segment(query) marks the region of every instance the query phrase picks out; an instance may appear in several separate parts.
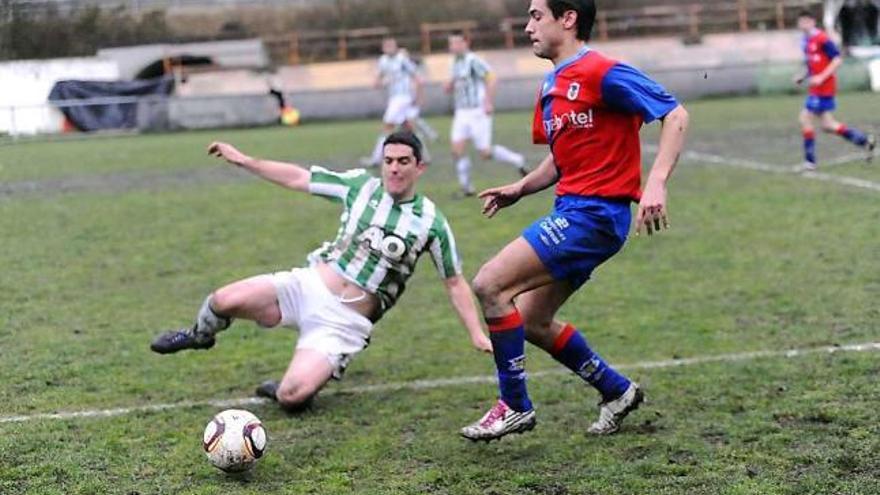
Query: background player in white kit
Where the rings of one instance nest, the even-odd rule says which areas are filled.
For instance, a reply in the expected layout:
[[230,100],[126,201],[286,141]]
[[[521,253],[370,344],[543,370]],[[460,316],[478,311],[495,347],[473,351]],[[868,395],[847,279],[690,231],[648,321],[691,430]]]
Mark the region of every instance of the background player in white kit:
[[471,141],[484,159],[491,159],[513,165],[524,177],[527,173],[524,156],[500,145],[492,145],[492,114],[494,110],[494,100],[497,82],[488,64],[470,50],[469,42],[463,34],[452,34],[448,40],[450,53],[454,56],[450,80],[446,83],[446,91],[452,93],[455,109],[451,132],[451,149],[462,191],[465,196],[474,196],[474,189],[470,177],[471,161],[466,152],[467,141]]
[[[407,115],[407,122],[412,126],[411,130],[421,139],[433,142],[440,138],[437,132],[421,115],[421,106],[424,102],[424,84],[423,83],[426,79],[426,68],[423,60],[416,56],[411,55],[405,48],[400,48],[400,52],[410,59],[415,66],[420,80],[423,82],[416,87],[417,92],[414,96],[414,101]],[[423,160],[430,163],[431,159],[423,140]]]
[[463,274],[452,231],[444,216],[431,200],[415,192],[416,181],[427,167],[421,159],[420,141],[409,131],[392,133],[384,142],[384,158],[381,181],[361,169],[338,173],[318,167],[307,169],[295,164],[263,160],[248,156],[226,143],[212,143],[208,152],[283,187],[327,198],[344,206],[337,237],[310,254],[308,267],[262,275],[234,282],[215,291],[205,299],[192,327],[166,332],[156,338],[151,345],[153,351],[163,354],[189,349],[207,349],[214,346],[216,333],[229,327],[234,318],[253,320],[263,327],[296,326],[300,331],[293,357],[281,382],[267,381],[257,389],[257,394],[277,400],[285,409],[296,410],[307,404],[331,378],[340,378],[351,358],[368,345],[373,326],[402,294],[420,256],[428,252],[444,282],[449,299],[478,351],[491,352],[491,343],[483,332],[471,289]]
[[379,58],[376,79],[374,84],[376,88],[386,87],[388,94],[386,110],[383,116],[382,132],[378,137],[370,157],[362,159],[362,165],[371,167],[380,165],[382,161],[383,144],[386,137],[399,127],[405,125],[411,130],[415,128],[410,119],[418,116],[418,101],[421,97],[422,85],[422,76],[416,64],[411,60],[406,51],[400,48],[394,38],[384,38],[382,45],[383,55]]

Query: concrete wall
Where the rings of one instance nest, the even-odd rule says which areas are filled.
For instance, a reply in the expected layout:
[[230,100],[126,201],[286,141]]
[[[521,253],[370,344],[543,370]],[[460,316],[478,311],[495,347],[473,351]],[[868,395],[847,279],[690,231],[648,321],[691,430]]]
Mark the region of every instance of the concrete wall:
[[[677,38],[648,38],[592,44],[593,48],[613,57],[634,65],[649,73],[681,99],[690,99],[713,95],[745,94],[758,92],[762,82],[765,90],[775,84],[777,90],[783,90],[777,83],[768,83],[767,73],[776,70],[786,74],[785,88],[801,60],[800,35],[795,31],[707,35],[699,45],[687,45]],[[385,98],[383,91],[370,88],[376,73],[373,61],[355,61],[282,68],[277,76],[304,119],[328,119],[352,117],[379,117],[384,110]],[[553,66],[547,61],[535,57],[529,48],[480,52],[500,79],[496,104],[499,110],[530,109],[534,104],[534,98],[545,73]],[[426,84],[424,114],[448,113],[452,110],[449,97],[442,92],[442,84],[448,76],[452,57],[446,54],[436,54],[425,58]]]
[[[644,38],[594,43],[593,48],[607,55],[634,65],[649,72],[665,72],[673,70],[719,68],[734,65],[755,65],[784,62],[796,62],[801,60],[800,35],[798,31],[773,31],[709,35],[704,36],[700,44],[692,45],[684,44],[681,39],[672,37]],[[278,69],[278,77],[286,91],[299,92],[320,90],[370,87],[375,77],[376,63],[373,59],[286,67]],[[551,67],[550,62],[535,57],[530,47],[512,50],[495,50],[478,52],[492,67],[497,76],[503,80],[527,77],[541,78]],[[449,54],[439,53],[424,57],[425,74],[429,81],[442,82],[448,78],[452,59]]]

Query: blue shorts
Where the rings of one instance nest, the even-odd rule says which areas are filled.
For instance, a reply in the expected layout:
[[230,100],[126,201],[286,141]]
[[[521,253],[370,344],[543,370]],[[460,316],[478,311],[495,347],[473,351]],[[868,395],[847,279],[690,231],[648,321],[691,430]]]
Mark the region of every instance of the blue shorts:
[[583,285],[590,277],[594,269],[618,252],[625,243],[631,224],[630,200],[612,200],[601,198],[568,195],[557,197],[553,212],[537,221],[523,231],[523,236],[533,248],[554,279],[569,281],[575,290]]
[[811,95],[807,97],[804,107],[811,113],[818,115],[823,113],[832,111],[836,109],[836,101],[834,96],[825,97],[821,96]]

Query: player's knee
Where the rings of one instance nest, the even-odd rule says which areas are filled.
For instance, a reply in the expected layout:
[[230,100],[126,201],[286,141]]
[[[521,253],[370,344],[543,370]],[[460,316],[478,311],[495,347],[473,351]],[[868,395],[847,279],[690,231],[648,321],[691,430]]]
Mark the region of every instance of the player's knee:
[[491,274],[491,269],[484,266],[478,273],[472,283],[472,287],[475,294],[478,299],[484,307],[497,301],[500,297],[501,293],[501,286],[495,282],[495,277]]
[[297,383],[282,384],[276,393],[276,397],[279,404],[282,408],[289,412],[298,412],[308,408],[311,404],[316,392],[313,387],[309,387],[303,384]]
[[280,310],[277,306],[267,308],[262,311],[256,320],[257,324],[265,328],[273,328],[277,326],[281,323],[282,317]]
[[826,133],[833,134],[831,133],[836,133],[838,128],[839,128],[839,124],[830,122],[824,122],[822,125],[822,130]]
[[482,159],[487,160],[491,160],[492,158],[492,153],[491,149],[486,149],[484,150],[480,150],[479,152]]
[[812,126],[812,120],[809,114],[810,113],[808,113],[804,111],[799,116],[798,120],[801,125],[804,129],[813,127]]
[[211,296],[211,308],[217,313],[225,315],[233,314],[241,302],[235,291],[225,287],[215,291]]

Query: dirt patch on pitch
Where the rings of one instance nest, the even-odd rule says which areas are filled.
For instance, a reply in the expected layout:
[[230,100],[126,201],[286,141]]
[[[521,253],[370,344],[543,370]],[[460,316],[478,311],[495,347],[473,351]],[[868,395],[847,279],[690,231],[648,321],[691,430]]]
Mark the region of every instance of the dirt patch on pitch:
[[243,171],[227,167],[216,167],[162,173],[130,172],[120,172],[108,174],[48,179],[43,180],[4,182],[0,184],[0,200],[5,199],[25,197],[43,197],[68,194],[98,193],[103,194],[116,194],[142,190],[163,190],[172,188],[233,183],[254,180],[253,176]]

